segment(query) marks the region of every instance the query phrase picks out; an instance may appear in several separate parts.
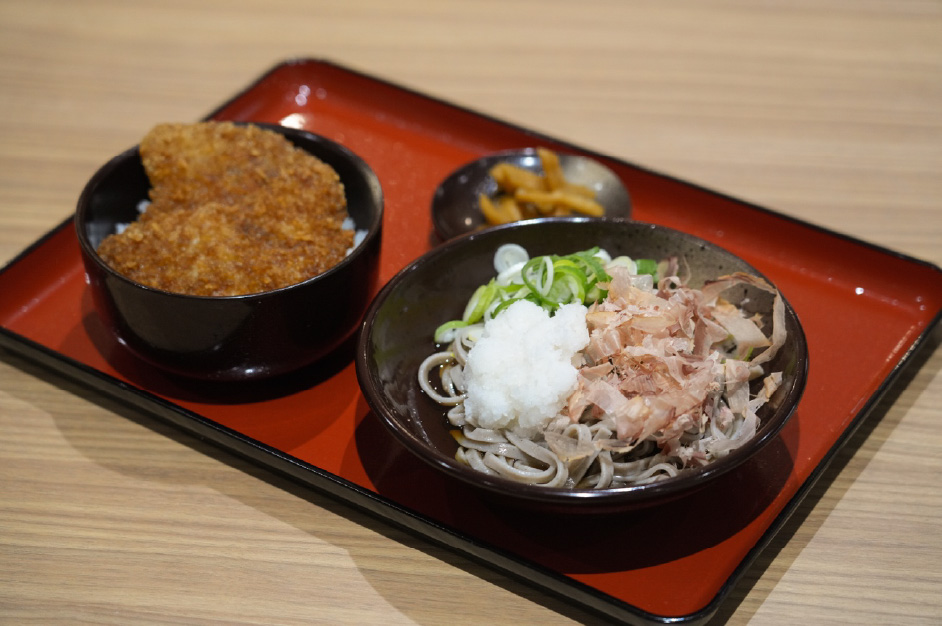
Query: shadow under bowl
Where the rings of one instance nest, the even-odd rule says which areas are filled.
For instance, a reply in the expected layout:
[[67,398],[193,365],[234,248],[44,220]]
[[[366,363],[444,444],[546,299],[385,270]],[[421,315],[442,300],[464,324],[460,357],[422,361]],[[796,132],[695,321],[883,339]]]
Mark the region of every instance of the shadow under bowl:
[[[739,271],[762,276],[739,257],[696,237],[665,227],[636,222],[581,218],[551,218],[496,227],[448,241],[401,270],[380,292],[365,315],[356,353],[356,370],[363,393],[374,414],[409,451],[446,475],[515,504],[546,507],[556,512],[591,513],[636,508],[678,497],[733,469],[761,450],[780,430],[795,411],[807,378],[808,354],[804,333],[795,312],[785,301],[787,341],[767,366],[768,371],[783,371],[783,383],[768,404],[759,409],[760,426],[755,437],[736,450],[702,468],[687,470],[678,476],[650,484],[596,490],[555,488],[524,484],[479,472],[454,459],[457,446],[446,418],[447,409],[434,402],[420,388],[416,377],[421,362],[436,350],[432,335],[437,326],[451,319],[459,319],[472,292],[494,275],[492,260],[495,250],[504,243],[521,244],[531,255],[564,254],[599,246],[614,256],[624,254],[636,258],[662,259],[674,255],[684,258],[691,268],[690,287],[699,287],[708,280]],[[724,292],[724,297],[751,312],[763,313],[771,321],[773,295],[745,284]]]
[[359,157],[340,144],[305,131],[268,124],[256,125],[284,135],[290,142],[335,168],[345,188],[348,210],[357,230],[366,232],[362,240],[343,261],[319,275],[293,285],[261,293],[233,296],[197,296],[174,293],[142,285],[116,272],[95,252],[102,240],[116,231],[116,226],[136,220],[138,203],[148,198],[150,184],[136,146],[111,159],[94,174],[80,195],[74,221],[92,299],[103,325],[116,336],[117,341],[141,359],[161,369],[190,378],[218,381],[243,381],[277,376],[315,362],[341,345],[357,329],[376,285],[384,203],[379,181],[372,169]]

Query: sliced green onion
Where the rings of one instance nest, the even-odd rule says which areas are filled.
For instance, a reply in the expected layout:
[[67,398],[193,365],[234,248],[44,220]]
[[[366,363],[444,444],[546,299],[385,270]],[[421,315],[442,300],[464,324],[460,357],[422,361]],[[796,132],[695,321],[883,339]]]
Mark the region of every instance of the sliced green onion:
[[552,302],[546,298],[546,294],[552,284],[553,272],[553,266],[549,257],[535,257],[525,264],[521,271],[521,278],[526,286],[539,300],[540,306],[547,305],[551,306]]
[[[461,320],[455,320],[441,325],[435,332],[436,343],[456,329],[495,317],[510,305],[520,300],[529,300],[553,314],[562,304],[581,303],[588,306],[607,297],[607,291],[598,285],[612,280],[605,269],[597,247],[563,256],[545,255],[531,258],[522,264],[518,274],[515,269],[507,269],[508,265],[519,264],[526,254],[519,254],[521,247],[507,245],[502,253],[512,251],[510,258],[502,257],[499,265],[495,256],[495,267],[501,276],[501,283],[496,278],[476,289],[467,304]],[[615,261],[630,262],[638,274],[651,274],[657,278],[658,264],[650,259],[632,260],[628,257],[619,257]]]
[[568,258],[577,258],[587,265],[591,270],[592,274],[588,277],[592,282],[607,281],[611,278],[604,269],[598,257],[594,255],[600,250],[596,247],[589,250],[572,254]]
[[[554,283],[554,289],[550,291],[550,294],[561,294],[554,298],[550,297],[558,303],[573,302],[585,303],[586,293],[589,286],[585,272],[574,263],[565,259],[561,259],[554,264],[556,274],[562,279]],[[559,292],[562,291],[557,287],[566,287],[571,295],[567,297]]]
[[450,341],[448,334],[458,328],[462,328],[468,326],[468,323],[462,320],[452,320],[441,325],[437,328],[434,334],[434,341],[438,344],[446,343]]
[[494,280],[491,280],[488,284],[480,286],[474,293],[468,303],[462,318],[467,323],[475,323],[481,320],[485,312],[496,295],[498,288]]
[[509,268],[519,263],[524,263],[529,260],[529,256],[526,250],[518,244],[508,243],[500,246],[495,254],[494,261],[495,270],[500,274]]
[[657,278],[658,267],[658,263],[651,259],[637,259],[635,262],[637,267],[636,275],[649,274]]
[[637,274],[637,264],[629,256],[622,255],[615,258],[609,263],[606,264],[606,267],[612,267],[616,266],[626,268],[630,274],[635,275]]

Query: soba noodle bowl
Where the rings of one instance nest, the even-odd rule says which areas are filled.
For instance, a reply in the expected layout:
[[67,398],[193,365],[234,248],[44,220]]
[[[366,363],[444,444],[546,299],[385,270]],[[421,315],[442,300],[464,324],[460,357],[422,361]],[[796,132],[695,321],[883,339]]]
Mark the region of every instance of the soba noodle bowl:
[[[569,255],[531,258],[520,246],[503,246],[495,255],[496,278],[473,293],[461,320],[448,321],[434,332],[439,349],[424,360],[418,371],[419,384],[428,396],[443,406],[459,447],[455,458],[479,471],[516,481],[552,487],[598,489],[651,483],[712,462],[752,439],[759,425],[757,412],[779,386],[783,375],[763,369],[784,342],[784,305],[776,290],[761,278],[741,273],[721,277],[697,289],[689,288],[679,276],[679,262],[612,258],[603,250],[594,249]],[[770,331],[765,333],[766,321],[750,315],[722,298],[724,290],[745,283],[775,294]]]

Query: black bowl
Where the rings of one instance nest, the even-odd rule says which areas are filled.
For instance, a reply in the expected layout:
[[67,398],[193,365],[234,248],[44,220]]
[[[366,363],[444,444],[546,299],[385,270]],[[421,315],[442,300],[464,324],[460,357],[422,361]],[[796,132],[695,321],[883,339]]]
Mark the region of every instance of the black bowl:
[[366,231],[364,240],[339,264],[319,275],[295,285],[256,294],[215,297],[184,295],[145,286],[121,275],[104,263],[95,251],[103,238],[115,231],[116,224],[132,222],[137,216],[137,203],[147,198],[150,186],[136,146],[111,159],[89,180],[78,201],[75,225],[93,301],[103,324],[134,354],[153,365],[182,376],[207,380],[238,381],[271,377],[303,367],[329,354],[354,333],[367,306],[376,281],[383,214],[383,195],[377,176],[361,158],[337,143],[304,131],[274,125],[258,124],[283,135],[294,144],[332,166],[344,183],[349,213],[357,229]]
[[[679,254],[689,263],[692,274],[689,285],[698,287],[710,279],[738,271],[762,275],[733,254],[696,237],[669,228],[635,222],[582,218],[554,218],[501,226],[451,240],[406,267],[382,289],[366,313],[357,348],[356,365],[359,382],[372,411],[405,447],[435,468],[459,480],[516,502],[573,512],[631,508],[679,496],[738,466],[757,452],[777,434],[795,410],[806,382],[808,362],[806,341],[797,316],[786,301],[787,342],[769,364],[770,371],[784,371],[784,382],[769,403],[759,410],[760,427],[755,438],[712,464],[654,484],[596,490],[576,490],[523,484],[481,473],[455,460],[457,444],[450,434],[445,409],[426,396],[416,382],[419,363],[435,350],[432,335],[438,324],[460,317],[473,289],[489,280],[494,274],[492,260],[495,249],[503,243],[519,243],[533,255],[566,254],[598,245],[612,254],[657,259]],[[770,313],[773,299],[770,293],[745,285],[723,293],[726,298],[751,310]]]

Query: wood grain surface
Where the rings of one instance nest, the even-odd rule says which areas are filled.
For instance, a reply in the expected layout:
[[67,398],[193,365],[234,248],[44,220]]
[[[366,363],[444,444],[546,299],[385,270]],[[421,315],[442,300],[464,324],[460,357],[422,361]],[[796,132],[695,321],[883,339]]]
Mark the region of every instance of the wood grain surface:
[[[297,57],[324,58],[937,264],[942,262],[942,4],[936,0],[615,1],[251,1],[0,0],[0,263],[4,263],[71,214],[84,182],[104,160],[133,144],[157,121],[195,121],[281,60]],[[593,623],[596,617],[214,449],[14,355],[0,350],[0,623],[356,624]],[[925,353],[840,453],[802,505],[722,606],[714,621],[734,624],[926,624],[942,622],[942,356],[937,335]]]

